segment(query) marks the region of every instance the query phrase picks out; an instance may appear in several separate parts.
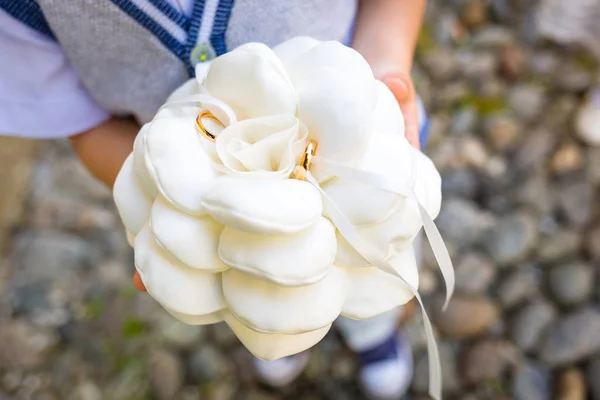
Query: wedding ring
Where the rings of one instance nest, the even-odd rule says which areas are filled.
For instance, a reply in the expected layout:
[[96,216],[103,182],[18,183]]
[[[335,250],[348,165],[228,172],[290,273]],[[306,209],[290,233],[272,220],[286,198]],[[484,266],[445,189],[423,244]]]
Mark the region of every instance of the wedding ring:
[[312,163],[312,158],[315,154],[317,146],[317,143],[313,140],[309,140],[305,149],[305,152],[301,164],[303,168],[307,171],[309,171]]
[[208,131],[205,127],[202,121],[203,118],[209,118],[214,120],[220,122],[214,115],[213,113],[208,110],[204,110],[197,115],[196,122],[196,127],[201,135],[212,142],[216,142],[216,136]]
[[301,163],[301,165],[296,166],[293,172],[294,177],[299,180],[305,180],[307,174],[310,169],[312,162],[312,158],[315,154],[317,146],[317,142],[310,140],[307,144]]

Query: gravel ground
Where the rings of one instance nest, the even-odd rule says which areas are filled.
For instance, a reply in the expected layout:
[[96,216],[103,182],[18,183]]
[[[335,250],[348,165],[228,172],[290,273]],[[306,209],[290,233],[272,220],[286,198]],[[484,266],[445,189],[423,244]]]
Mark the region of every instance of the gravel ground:
[[[457,293],[446,313],[438,312],[443,285],[427,251],[421,286],[436,325],[443,365],[445,399],[600,399],[600,297],[596,276],[600,267],[600,226],[598,194],[600,183],[600,148],[587,145],[577,137],[574,121],[588,90],[598,78],[598,64],[590,54],[578,49],[565,49],[541,39],[532,23],[537,1],[455,0],[446,2],[432,0],[420,41],[415,74],[416,84],[431,115],[431,141],[427,150],[444,176],[444,206],[437,223],[453,255],[457,276]],[[250,367],[250,357],[226,326],[191,327],[169,318],[148,296],[136,294],[130,284],[132,254],[127,245],[108,190],[90,178],[77,161],[67,143],[59,141],[43,143],[0,138],[0,399],[52,400],[225,399],[269,400],[274,399],[362,399],[356,383],[356,361],[333,331],[312,353],[308,368],[295,385],[277,392],[259,384]],[[405,325],[415,351],[417,370],[410,397],[424,400],[427,386],[425,345],[420,320],[416,316]]]

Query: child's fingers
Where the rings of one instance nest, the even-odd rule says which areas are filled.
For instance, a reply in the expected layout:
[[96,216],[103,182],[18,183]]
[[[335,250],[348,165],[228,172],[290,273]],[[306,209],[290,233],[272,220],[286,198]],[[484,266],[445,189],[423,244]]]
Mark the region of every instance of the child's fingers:
[[417,149],[420,149],[419,133],[418,114],[417,107],[416,103],[413,102],[408,104],[402,105],[400,107],[404,118],[405,124],[405,136],[411,145]]
[[138,272],[136,271],[133,276],[133,285],[137,290],[142,292],[146,292],[146,289],[144,285]]
[[396,76],[390,76],[383,79],[383,81],[391,90],[399,104],[404,118],[405,126],[405,135],[410,144],[420,150],[418,122],[418,115],[415,91],[410,77]]

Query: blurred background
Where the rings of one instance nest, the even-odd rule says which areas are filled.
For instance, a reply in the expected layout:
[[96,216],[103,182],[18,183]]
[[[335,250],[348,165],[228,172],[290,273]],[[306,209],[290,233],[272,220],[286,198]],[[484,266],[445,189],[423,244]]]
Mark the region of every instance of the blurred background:
[[[439,311],[444,287],[428,250],[420,285],[436,325],[442,361],[446,399],[600,399],[600,294],[597,275],[600,268],[600,98],[593,88],[600,84],[600,1],[430,0],[418,50],[415,72],[416,85],[431,115],[431,139],[427,151],[443,174],[444,205],[437,223],[454,258],[458,291],[445,315]],[[253,374],[249,355],[225,325],[197,327],[183,325],[167,315],[149,296],[136,293],[131,285],[132,253],[127,244],[109,192],[83,170],[66,142],[36,142],[2,137],[0,141],[0,399],[72,400],[213,399],[273,400],[278,399],[362,399],[355,380],[356,363],[334,331],[316,347],[302,379],[280,392],[260,385]],[[404,325],[413,344],[417,368],[410,398],[426,399],[428,376],[422,324],[418,313]]]

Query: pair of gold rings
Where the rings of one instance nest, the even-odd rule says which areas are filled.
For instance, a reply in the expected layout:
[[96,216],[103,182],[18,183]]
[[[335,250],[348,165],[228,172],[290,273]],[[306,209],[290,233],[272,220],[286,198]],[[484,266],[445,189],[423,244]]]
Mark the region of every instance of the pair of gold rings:
[[[308,142],[300,165],[296,166],[293,174],[296,179],[305,180],[307,173],[310,169],[312,162],[312,157],[316,154],[317,144],[315,140],[309,140]],[[202,121],[203,118],[209,118],[214,120],[220,122],[210,110],[205,110],[200,112],[196,118],[196,126],[199,132],[203,137],[212,142],[216,142],[216,135],[207,130]]]

